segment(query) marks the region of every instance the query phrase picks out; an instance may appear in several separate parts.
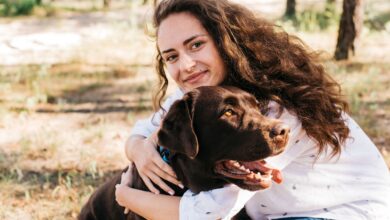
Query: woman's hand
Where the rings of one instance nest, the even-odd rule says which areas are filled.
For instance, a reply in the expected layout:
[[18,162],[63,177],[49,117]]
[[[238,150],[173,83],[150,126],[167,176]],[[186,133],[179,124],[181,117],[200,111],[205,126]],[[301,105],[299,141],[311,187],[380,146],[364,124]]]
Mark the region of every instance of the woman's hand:
[[133,166],[134,165],[130,164],[127,171],[121,174],[121,182],[114,187],[116,187],[115,192],[115,196],[117,203],[121,206],[125,207],[124,215],[125,213],[126,215],[129,211],[128,207],[127,209],[126,206],[126,201],[130,195],[127,192],[128,185],[131,183],[132,179],[132,174],[131,176]]
[[156,194],[159,194],[159,190],[153,185],[153,183],[157,185],[162,189],[171,195],[175,192],[161,179],[164,179],[183,188],[182,184],[178,181],[176,176],[173,170],[168,164],[163,161],[161,157],[156,150],[157,146],[157,130],[151,137],[145,138],[140,136],[130,137],[126,145],[126,154],[131,161],[133,161],[143,181],[150,191]]
[[[129,187],[129,185],[132,181],[132,168],[135,167],[131,164],[126,172],[122,174],[121,178],[121,182],[115,186],[115,196],[117,203],[121,206],[125,208],[124,214],[128,214],[130,208],[133,212],[147,219],[179,219],[179,211],[180,197],[163,195],[156,195],[150,192],[134,189]],[[154,204],[160,204],[157,206]]]

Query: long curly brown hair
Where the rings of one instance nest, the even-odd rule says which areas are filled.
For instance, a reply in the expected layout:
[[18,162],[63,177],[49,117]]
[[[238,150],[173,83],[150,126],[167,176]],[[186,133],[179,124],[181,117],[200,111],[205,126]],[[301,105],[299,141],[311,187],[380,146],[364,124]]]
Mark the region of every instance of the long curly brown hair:
[[[226,0],[163,0],[157,7],[154,14],[154,23],[157,34],[159,26],[163,20],[173,13],[187,12],[196,17],[212,37],[222,58],[225,62],[228,72],[228,76],[225,83],[236,86],[255,95],[258,99],[266,102],[272,100],[295,112],[307,134],[318,142],[319,154],[329,145],[332,150],[332,156],[340,153],[342,143],[348,138],[349,130],[342,117],[342,113],[348,109],[347,101],[343,100],[339,84],[327,74],[318,59],[318,54],[308,49],[298,38],[288,34],[280,28],[257,16],[250,10],[238,4],[232,3]],[[154,98],[155,107],[161,107],[161,101],[165,95],[168,83],[162,57],[158,53],[156,69],[159,77],[159,89]]]

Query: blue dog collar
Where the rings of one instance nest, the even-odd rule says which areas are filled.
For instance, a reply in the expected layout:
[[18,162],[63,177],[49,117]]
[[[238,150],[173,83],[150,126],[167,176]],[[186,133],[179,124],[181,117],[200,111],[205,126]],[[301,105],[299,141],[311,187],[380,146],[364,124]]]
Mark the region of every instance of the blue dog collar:
[[158,150],[160,154],[160,155],[165,162],[169,164],[170,164],[171,161],[169,155],[170,157],[170,151],[167,149],[160,146],[159,145]]

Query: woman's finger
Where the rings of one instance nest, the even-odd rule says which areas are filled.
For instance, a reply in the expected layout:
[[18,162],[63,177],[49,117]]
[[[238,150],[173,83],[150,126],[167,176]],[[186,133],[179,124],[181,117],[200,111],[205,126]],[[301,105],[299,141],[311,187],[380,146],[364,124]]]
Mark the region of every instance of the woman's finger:
[[182,188],[183,188],[183,187],[182,183],[178,180],[177,180],[176,176],[174,177],[170,175],[163,170],[158,167],[158,165],[155,165],[154,169],[153,167],[153,172],[160,177]]
[[121,179],[121,183],[119,184],[122,184],[127,185],[131,183],[132,179],[132,165],[130,164],[126,172],[122,173]]
[[171,195],[174,195],[174,190],[169,187],[158,175],[150,173],[149,177],[151,180],[152,181],[162,189],[166,192]]
[[[121,188],[119,187],[124,187],[124,186],[120,184],[116,184],[115,187],[115,198],[117,202],[120,206],[124,206],[123,205],[122,201],[123,202],[119,197],[119,193],[120,194],[118,190]],[[129,209],[125,207],[124,214],[128,214],[129,213]]]
[[154,158],[153,161],[160,169],[169,175],[176,179],[177,179],[176,173],[173,171],[172,167],[165,162],[161,157],[156,157],[158,158]]
[[124,185],[125,183],[124,182],[125,176],[124,178],[125,174],[126,173],[123,173],[121,174],[120,185]]
[[129,174],[125,172],[121,174],[121,180],[120,184],[123,185],[128,185],[130,183],[129,179],[130,181]]
[[140,174],[141,178],[147,187],[150,191],[156,194],[159,194],[160,193],[158,189],[156,189],[148,177],[144,175]]

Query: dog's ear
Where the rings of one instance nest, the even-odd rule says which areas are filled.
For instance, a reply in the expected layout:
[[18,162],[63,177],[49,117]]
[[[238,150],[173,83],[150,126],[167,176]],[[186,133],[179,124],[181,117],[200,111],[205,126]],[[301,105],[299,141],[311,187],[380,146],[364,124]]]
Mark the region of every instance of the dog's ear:
[[175,152],[184,154],[191,158],[191,159],[195,158],[198,153],[199,147],[197,138],[193,128],[193,115],[194,93],[187,93],[182,99],[177,101],[173,104],[165,117],[164,117],[161,128],[158,133],[159,146],[160,145]]

